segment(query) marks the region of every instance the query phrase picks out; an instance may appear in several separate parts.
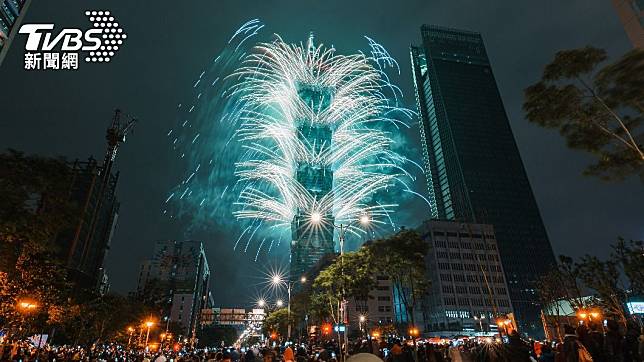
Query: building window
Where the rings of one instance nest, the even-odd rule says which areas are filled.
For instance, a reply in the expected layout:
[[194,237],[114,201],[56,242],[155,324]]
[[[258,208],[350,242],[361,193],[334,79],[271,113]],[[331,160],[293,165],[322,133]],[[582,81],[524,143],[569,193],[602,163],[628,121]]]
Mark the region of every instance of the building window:
[[451,285],[443,285],[442,288],[442,292],[445,293],[453,294],[454,292],[454,287]]

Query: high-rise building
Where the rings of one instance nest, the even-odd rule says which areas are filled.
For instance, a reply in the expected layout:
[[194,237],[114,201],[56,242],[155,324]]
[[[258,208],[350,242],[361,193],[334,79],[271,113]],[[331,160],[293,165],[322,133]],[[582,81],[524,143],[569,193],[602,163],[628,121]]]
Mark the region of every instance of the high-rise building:
[[59,233],[57,241],[69,272],[71,280],[80,288],[91,291],[104,293],[108,289],[106,273],[104,269],[104,261],[118,220],[119,203],[116,196],[116,188],[119,175],[115,174],[104,175],[104,167],[98,164],[96,160],[90,157],[86,162],[77,160],[69,164],[71,175],[70,199],[78,209],[78,214],[72,228]]
[[1,66],[11,43],[15,36],[29,6],[32,0],[0,0],[0,66]]
[[634,47],[640,48],[644,48],[644,0],[612,0],[614,6],[626,33]]
[[177,322],[182,327],[184,337],[193,339],[199,326],[202,310],[209,307],[209,293],[210,271],[202,241],[170,241],[159,241],[155,243],[152,259],[142,261],[138,281],[138,296],[151,297],[145,294],[153,294],[159,300],[164,300],[168,307],[164,317],[165,323]]
[[511,316],[513,311],[493,227],[489,225],[448,221],[428,220],[418,230],[420,234],[429,245],[429,250],[426,259],[428,278],[431,282],[430,290],[418,311],[416,321],[423,331],[437,332],[441,335],[457,335],[468,334],[472,335],[493,334],[498,331],[497,319],[503,316]]
[[[318,215],[311,215],[311,210],[297,210],[291,226],[292,238],[291,250],[290,279],[297,280],[316,264],[325,254],[334,253],[333,226],[334,218],[332,214]],[[298,160],[295,177],[300,186],[317,202],[331,192],[333,183],[333,172],[329,165],[323,165],[310,159]],[[331,146],[332,136],[331,126],[309,119],[302,119],[298,121],[297,134],[300,141],[309,148],[308,154],[317,155],[322,153]],[[322,113],[330,106],[333,95],[332,89],[310,84],[301,83],[297,85],[298,94],[304,104],[311,108],[310,114]],[[312,217],[317,217],[321,219],[311,223]],[[312,46],[312,38],[309,38],[309,46]]]
[[475,32],[459,30],[424,24],[421,29],[423,46],[411,46],[412,70],[418,105],[425,171],[432,218],[489,224],[493,224],[513,306],[524,332],[539,332],[539,309],[533,282],[554,264],[554,256],[501,99],[481,35]]

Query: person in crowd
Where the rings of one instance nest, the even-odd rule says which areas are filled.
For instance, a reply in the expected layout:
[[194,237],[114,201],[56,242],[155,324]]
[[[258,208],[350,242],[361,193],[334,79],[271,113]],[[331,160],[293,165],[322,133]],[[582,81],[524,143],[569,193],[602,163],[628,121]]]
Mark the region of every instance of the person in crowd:
[[611,319],[607,321],[607,331],[605,336],[604,347],[604,351],[606,358],[606,362],[623,362],[623,352],[622,354],[623,345],[622,341],[623,337],[620,331],[619,325],[616,320]]
[[546,344],[542,344],[540,354],[538,358],[538,362],[555,362],[555,354],[551,347],[549,343],[544,343]]
[[293,350],[290,345],[288,346],[287,346],[283,353],[283,358],[284,362],[293,362],[295,361],[294,354]]
[[558,351],[556,358],[556,362],[579,362],[578,355],[578,347],[580,344],[574,329],[572,326],[566,324],[564,327],[564,339],[562,343],[558,346]]
[[639,355],[639,346],[640,328],[635,320],[629,319],[627,322],[627,326],[625,335],[623,341],[623,358],[622,356],[624,362],[641,362],[643,357]]

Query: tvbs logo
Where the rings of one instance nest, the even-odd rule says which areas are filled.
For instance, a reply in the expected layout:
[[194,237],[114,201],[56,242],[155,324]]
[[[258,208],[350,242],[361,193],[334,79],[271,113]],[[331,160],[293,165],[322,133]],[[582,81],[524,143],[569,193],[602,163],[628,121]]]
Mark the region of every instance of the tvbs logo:
[[109,11],[99,11],[94,10],[84,12],[94,27],[84,31],[76,28],[65,28],[56,32],[55,24],[26,24],[21,26],[18,33],[26,35],[24,67],[28,70],[69,69],[67,70],[78,69],[79,57],[79,51],[84,61],[90,63],[97,63],[110,62],[123,44],[127,36],[123,29]]

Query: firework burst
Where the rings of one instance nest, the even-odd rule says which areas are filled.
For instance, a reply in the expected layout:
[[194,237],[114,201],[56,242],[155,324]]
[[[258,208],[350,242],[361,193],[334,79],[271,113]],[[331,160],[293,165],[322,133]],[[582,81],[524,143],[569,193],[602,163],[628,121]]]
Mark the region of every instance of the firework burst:
[[[161,213],[187,225],[186,235],[217,229],[232,234],[231,247],[251,254],[256,262],[264,253],[280,252],[291,240],[291,224],[297,215],[305,219],[321,219],[319,225],[304,225],[310,230],[330,222],[349,223],[367,215],[370,227],[348,229],[350,235],[368,232],[374,236],[397,228],[398,216],[392,212],[398,205],[389,201],[415,194],[407,185],[415,179],[402,168],[407,164],[416,165],[395,151],[404,149],[406,142],[400,131],[414,115],[401,105],[402,93],[390,80],[388,72],[401,74],[399,66],[382,45],[367,36],[368,52],[340,56],[333,47],[314,46],[312,41],[305,44],[288,44],[278,37],[271,42],[257,42],[265,25],[255,18],[243,24],[230,38],[221,53],[215,56],[191,84],[195,97],[178,106],[177,124],[168,130],[167,139],[182,174],[168,193]],[[331,176],[324,192],[317,192],[297,178],[302,166],[326,172]],[[303,130],[309,134],[322,132],[324,137],[305,137]],[[240,223],[230,223],[231,211]]]
[[[386,96],[387,90],[397,91],[389,82],[381,67],[381,62],[390,61],[380,46],[376,55],[370,57],[363,54],[339,55],[333,47],[314,46],[312,36],[306,44],[288,44],[278,37],[274,42],[260,44],[244,58],[243,65],[230,76],[237,80],[230,90],[230,96],[236,99],[236,121],[238,125],[235,137],[243,146],[245,153],[235,167],[235,173],[242,185],[237,205],[241,208],[233,214],[239,219],[260,220],[274,227],[289,226],[297,214],[314,215],[332,215],[339,222],[351,222],[366,214],[376,223],[384,223],[388,214],[397,205],[374,202],[374,195],[401,182],[409,176],[402,167],[406,159],[392,150],[392,134],[387,130],[403,124],[399,115],[410,116],[410,111],[399,107]],[[331,192],[321,194],[302,184],[296,175],[302,164],[333,174]],[[330,137],[325,141],[303,135],[303,131],[320,133],[328,130]]]

